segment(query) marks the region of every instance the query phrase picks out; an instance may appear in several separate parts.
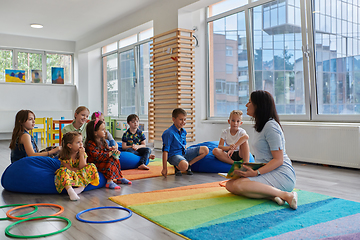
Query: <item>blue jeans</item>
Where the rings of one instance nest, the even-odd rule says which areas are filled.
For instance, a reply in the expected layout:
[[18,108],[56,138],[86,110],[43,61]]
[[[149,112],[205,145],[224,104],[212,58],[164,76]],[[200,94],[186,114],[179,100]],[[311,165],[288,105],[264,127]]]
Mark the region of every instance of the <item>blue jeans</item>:
[[140,148],[137,150],[131,149],[133,148],[129,148],[125,151],[130,152],[138,156],[140,156],[139,166],[143,164],[146,165],[148,164],[148,160],[150,156],[151,152],[151,149],[146,147],[144,148]]
[[183,155],[174,155],[168,158],[168,161],[171,165],[178,166],[179,164],[182,160],[187,160],[185,161],[189,162],[196,157],[200,155],[199,153],[200,147],[201,146],[195,146],[197,147],[192,147],[185,150],[185,154]]

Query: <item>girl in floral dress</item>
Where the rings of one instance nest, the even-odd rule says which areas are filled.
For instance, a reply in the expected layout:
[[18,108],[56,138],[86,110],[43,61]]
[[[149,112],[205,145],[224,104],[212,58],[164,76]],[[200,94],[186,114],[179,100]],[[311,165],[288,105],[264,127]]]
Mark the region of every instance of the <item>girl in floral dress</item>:
[[[91,163],[87,164],[86,160],[87,158],[84,147],[83,148],[82,136],[80,133],[73,131],[65,134],[62,139],[62,149],[60,153],[59,159],[61,162],[61,166],[55,173],[55,184],[57,190],[60,194],[65,187],[71,200],[75,201],[81,198],[77,194],[80,194],[89,183],[95,186],[99,185],[99,177],[97,169],[95,165]],[[73,186],[78,187],[74,189]]]
[[128,184],[132,182],[126,179],[122,176],[120,164],[119,159],[120,152],[116,149],[110,149],[105,141],[106,131],[105,123],[98,118],[95,119],[89,122],[86,127],[87,137],[85,144],[86,148],[86,152],[88,155],[88,161],[94,163],[98,169],[99,172],[102,172],[107,180],[105,187],[111,189],[120,189],[120,187],[115,183]]

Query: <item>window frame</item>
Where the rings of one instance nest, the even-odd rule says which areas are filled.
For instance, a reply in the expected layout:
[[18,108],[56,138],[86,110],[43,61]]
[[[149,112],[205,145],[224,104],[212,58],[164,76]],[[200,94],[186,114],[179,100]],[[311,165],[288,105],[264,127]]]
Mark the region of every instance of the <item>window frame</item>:
[[[313,10],[312,0],[299,0],[300,7],[301,25],[301,29],[303,69],[303,78],[305,114],[295,115],[279,115],[281,120],[290,121],[302,121],[309,122],[313,121],[336,122],[360,122],[359,114],[350,115],[328,114],[318,114],[318,103],[316,83],[315,52],[314,44],[315,40],[314,25],[315,19],[312,14]],[[209,42],[210,36],[208,24],[213,21],[244,11],[245,15],[245,19],[247,43],[249,88],[249,93],[253,92],[255,79],[253,60],[254,59],[253,36],[251,23],[252,23],[252,8],[274,1],[272,0],[258,0],[241,7],[210,17],[207,14],[207,9],[205,10],[206,22],[205,20],[206,46],[206,58],[209,59],[210,53],[210,46]],[[207,102],[206,100],[207,118],[209,120],[222,120],[226,118],[222,117],[210,117],[210,101],[211,97],[209,80],[210,72],[209,63],[206,66],[206,87],[207,91],[206,94]],[[250,120],[248,116],[244,115],[244,120]],[[288,16],[288,11],[286,13]]]
[[[118,80],[117,78],[118,84],[118,115],[116,116],[111,115],[111,116],[122,120],[126,119],[127,115],[121,115],[121,108],[120,84],[121,84],[120,79],[121,73],[120,58],[120,54],[129,50],[133,50],[134,54],[135,70],[135,76],[136,80],[135,91],[136,96],[140,94],[139,76],[140,72],[139,66],[140,62],[140,56],[137,55],[140,54],[140,45],[152,42],[151,37],[143,40],[139,41],[139,34],[144,31],[137,32],[137,42],[130,45],[124,47],[120,47],[119,41],[122,39],[116,41],[118,42],[117,49],[103,54],[102,51],[102,46],[100,49],[101,56],[102,82],[102,112],[104,112],[104,84],[105,79],[104,78],[104,74],[103,58],[113,54],[117,54],[118,68],[117,67]],[[135,97],[135,107],[136,111],[140,111],[140,103],[139,98]],[[140,114],[136,113],[140,119],[147,119],[148,115],[147,112],[144,114]],[[136,34],[132,34],[127,37],[129,37]],[[143,31],[149,30],[148,28]],[[121,39],[128,38],[126,37]]]
[[[18,68],[18,54],[19,52],[28,53],[41,54],[42,56],[42,73],[43,83],[33,83],[31,82],[31,78],[29,75],[28,78],[24,80],[26,84],[37,84],[58,85],[75,85],[74,76],[74,53],[61,52],[51,51],[36,50],[32,49],[16,48],[12,48],[0,47],[0,50],[11,50],[13,55],[12,68],[12,69],[17,70]],[[47,59],[47,54],[69,55],[71,56],[71,71],[70,75],[71,79],[71,82],[69,83],[64,82],[64,84],[52,84],[52,82],[47,82],[47,64],[46,57]],[[4,84],[9,84],[8,83],[4,81],[5,82],[0,82]]]

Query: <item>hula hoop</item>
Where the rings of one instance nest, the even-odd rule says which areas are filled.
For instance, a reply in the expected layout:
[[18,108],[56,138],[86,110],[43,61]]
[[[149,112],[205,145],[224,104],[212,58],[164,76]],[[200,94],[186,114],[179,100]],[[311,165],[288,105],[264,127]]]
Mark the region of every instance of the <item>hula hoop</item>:
[[[18,221],[8,226],[5,230],[5,234],[10,237],[19,238],[37,238],[49,236],[57,234],[65,231],[71,227],[71,221],[68,219],[64,217],[58,216],[36,216],[38,217],[33,217]],[[67,221],[68,225],[64,228],[55,232],[45,234],[29,236],[17,235],[13,234],[9,232],[11,228],[17,224],[27,221],[29,221],[37,219],[43,219],[45,218],[54,218],[61,219]]]
[[[83,222],[90,223],[111,223],[124,220],[130,218],[132,215],[132,211],[129,209],[121,207],[113,206],[109,206],[105,207],[101,207],[91,208],[80,212],[76,215],[76,219]],[[95,221],[85,220],[81,218],[80,219],[80,215],[86,212],[88,212],[94,210],[100,209],[104,209],[107,208],[111,208],[123,210],[127,211],[130,214],[122,218],[112,220],[104,221]]]
[[[28,213],[17,216],[18,217],[22,217],[30,215],[34,213],[38,210],[38,207],[36,206],[34,206],[34,210]],[[0,206],[0,210],[2,208],[10,207],[19,206],[26,205],[24,204],[12,204],[8,205]],[[0,220],[9,220],[12,218],[6,217],[4,218],[0,218]]]
[[37,204],[30,204],[17,207],[14,208],[9,210],[10,211],[6,212],[7,217],[11,218],[12,219],[23,220],[27,218],[23,218],[10,215],[11,212],[16,210],[19,209],[27,207],[38,206],[53,206],[61,209],[56,213],[48,216],[56,216],[61,214],[64,210],[65,209],[61,206],[57,204],[45,203],[39,203]]

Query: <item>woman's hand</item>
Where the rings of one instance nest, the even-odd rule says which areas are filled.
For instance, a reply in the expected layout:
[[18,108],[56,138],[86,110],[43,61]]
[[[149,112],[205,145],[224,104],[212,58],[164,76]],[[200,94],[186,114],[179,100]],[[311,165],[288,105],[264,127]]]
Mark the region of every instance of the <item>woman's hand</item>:
[[258,175],[257,171],[255,171],[251,168],[245,165],[242,166],[247,169],[247,171],[235,170],[234,171],[235,174],[241,177],[245,177],[243,178],[250,177],[254,177],[258,176]]

